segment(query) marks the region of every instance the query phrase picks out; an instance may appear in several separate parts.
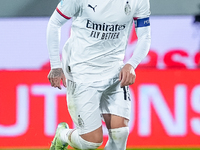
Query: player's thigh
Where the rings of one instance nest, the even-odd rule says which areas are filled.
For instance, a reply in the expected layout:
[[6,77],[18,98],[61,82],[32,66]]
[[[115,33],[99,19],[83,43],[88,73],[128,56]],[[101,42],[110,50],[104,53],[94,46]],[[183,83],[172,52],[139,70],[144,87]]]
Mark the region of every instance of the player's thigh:
[[113,79],[113,84],[103,93],[100,105],[101,110],[105,121],[108,128],[116,128],[123,127],[127,126],[127,123],[130,117],[131,109],[131,101],[130,97],[129,90],[128,86],[127,86],[123,88],[120,87],[120,82],[117,80],[119,79]]
[[75,82],[68,80],[67,87],[67,103],[69,112],[74,123],[78,131],[79,135],[93,134],[94,133],[99,134],[100,137],[102,133],[101,126],[102,125],[99,107],[99,103],[101,95],[101,93],[99,93],[97,89],[90,85],[93,83],[87,84],[76,84]]

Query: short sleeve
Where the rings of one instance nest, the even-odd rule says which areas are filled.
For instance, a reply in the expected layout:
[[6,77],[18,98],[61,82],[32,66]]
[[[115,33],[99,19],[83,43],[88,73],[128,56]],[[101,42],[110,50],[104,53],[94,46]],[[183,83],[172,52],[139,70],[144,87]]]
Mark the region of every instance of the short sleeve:
[[81,5],[80,0],[61,0],[61,1],[58,5],[56,9],[60,15],[68,19],[69,18],[76,16],[79,12],[80,11],[80,7]]
[[150,4],[149,0],[139,0],[138,3],[137,10],[134,16],[134,18],[144,18],[149,17],[151,13],[150,10]]

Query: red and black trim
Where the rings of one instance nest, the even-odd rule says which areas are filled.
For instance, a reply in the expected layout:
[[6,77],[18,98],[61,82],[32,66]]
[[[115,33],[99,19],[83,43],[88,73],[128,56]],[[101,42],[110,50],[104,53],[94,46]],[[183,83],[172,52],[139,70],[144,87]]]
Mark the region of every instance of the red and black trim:
[[66,19],[71,19],[71,18],[65,15],[57,8],[56,9],[56,10],[60,15]]
[[130,87],[126,86],[124,87],[123,88],[124,96],[124,100],[128,100],[131,101],[130,97],[129,88]]
[[133,21],[135,21],[139,18],[137,17],[132,18],[135,20]]
[[125,87],[123,87],[124,96],[124,100],[127,100],[127,92]]

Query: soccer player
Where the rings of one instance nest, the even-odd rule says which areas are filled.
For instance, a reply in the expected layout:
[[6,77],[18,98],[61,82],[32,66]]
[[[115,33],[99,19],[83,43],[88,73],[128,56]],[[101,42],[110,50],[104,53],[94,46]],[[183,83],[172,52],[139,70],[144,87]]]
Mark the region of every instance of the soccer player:
[[[109,137],[104,150],[125,150],[129,132],[128,123],[131,110],[131,105],[128,86],[134,83],[136,77],[135,70],[138,65],[147,54],[149,50],[151,41],[149,16],[150,14],[150,7],[149,0],[61,0],[49,21],[47,29],[47,42],[51,66],[48,78],[52,87],[61,89],[60,83],[62,79],[63,86],[67,87],[67,103],[69,112],[76,126],[76,129],[69,129],[67,123],[60,123],[57,128],[50,150],[59,150],[64,149],[69,145],[77,149],[90,150],[96,149],[102,144],[103,140],[102,124],[101,119],[104,120],[108,129]],[[138,39],[137,45],[132,56],[129,61],[125,64],[123,62],[128,39],[133,23],[135,23],[135,27]],[[71,35],[64,46],[62,53],[62,60],[60,60],[59,50],[60,36],[60,27],[72,17]]]

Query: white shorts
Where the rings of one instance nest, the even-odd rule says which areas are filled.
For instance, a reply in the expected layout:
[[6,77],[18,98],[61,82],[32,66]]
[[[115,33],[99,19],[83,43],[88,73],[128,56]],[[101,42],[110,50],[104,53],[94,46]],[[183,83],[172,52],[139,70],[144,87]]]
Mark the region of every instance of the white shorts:
[[78,131],[79,135],[88,133],[98,128],[102,125],[102,121],[101,118],[102,114],[112,114],[123,117],[128,119],[130,118],[131,108],[131,104],[129,91],[128,86],[127,86],[123,88],[120,87],[120,82],[118,78],[119,77],[116,77],[111,79],[89,83],[84,83],[76,84],[75,82],[68,80],[67,85],[67,103],[70,115],[71,115],[72,119],[75,124]]

